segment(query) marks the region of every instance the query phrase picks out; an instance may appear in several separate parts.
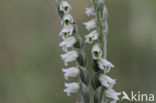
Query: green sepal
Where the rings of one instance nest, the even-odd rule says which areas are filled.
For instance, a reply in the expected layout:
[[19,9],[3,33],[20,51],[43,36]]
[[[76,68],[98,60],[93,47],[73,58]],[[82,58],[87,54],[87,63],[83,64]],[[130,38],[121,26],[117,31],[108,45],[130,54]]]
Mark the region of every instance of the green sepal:
[[78,28],[76,24],[74,23],[72,24],[74,28],[73,33],[73,35],[78,33]]
[[83,42],[81,36],[77,34],[74,35],[74,36],[76,40],[76,42],[73,47],[76,48],[82,49],[83,47]]
[[96,90],[94,94],[94,103],[103,103],[104,89],[106,89],[102,86],[99,86]]
[[101,11],[102,10],[104,6],[104,1],[106,0],[99,0],[97,1],[97,5],[96,9],[97,11]]
[[92,0],[92,4],[95,10],[96,10],[97,4],[97,0]]
[[99,86],[101,86],[101,84],[99,80],[99,76],[104,72],[101,70],[99,72],[95,72],[92,79],[92,86],[95,91]]
[[99,60],[93,60],[92,63],[92,67],[95,73],[96,72],[97,72],[101,70],[99,67],[97,61]]
[[85,67],[83,67],[79,66],[80,72],[80,78],[83,83],[86,83],[84,84],[88,86],[89,84],[89,80],[90,82],[89,78],[89,74]]
[[76,48],[75,49],[78,53],[79,55],[77,59],[77,62],[80,66],[85,67],[87,64],[87,60],[84,50]]
[[80,89],[82,96],[82,97],[83,102],[81,103],[90,103],[90,94],[88,86],[86,85],[82,82],[80,82]]
[[60,18],[61,21],[64,15],[63,11],[60,11],[60,3],[63,1],[61,0],[54,0],[54,3],[58,14]]

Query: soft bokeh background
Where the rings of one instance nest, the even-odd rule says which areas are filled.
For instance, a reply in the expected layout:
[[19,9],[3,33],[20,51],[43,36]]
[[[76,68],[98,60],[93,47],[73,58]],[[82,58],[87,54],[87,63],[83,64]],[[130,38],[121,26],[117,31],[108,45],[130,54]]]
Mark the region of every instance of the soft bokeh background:
[[[65,93],[63,93],[64,85],[65,81],[61,70],[64,66],[62,60],[61,62],[60,54],[63,53],[61,49],[58,45],[61,39],[58,35],[61,29],[62,28],[53,4],[53,0],[0,0],[0,103],[74,103],[80,99],[79,94],[74,94],[70,97],[67,97]],[[156,24],[156,0],[107,0],[107,5],[109,12],[109,25],[108,48],[108,56],[109,60],[115,64],[116,68],[112,70],[110,74],[112,77],[117,79],[117,84],[115,87],[117,91],[122,91],[124,90],[129,93],[133,90],[134,92],[141,91],[141,93],[152,93],[156,94]],[[72,14],[79,28],[79,33],[83,36],[88,33],[85,28],[82,22],[90,20],[93,17],[87,17],[84,12],[85,12],[85,8],[90,6],[89,0],[69,0],[72,7]],[[90,54],[91,46],[85,43],[85,48],[89,58]],[[89,62],[88,70],[92,74],[92,69]]]

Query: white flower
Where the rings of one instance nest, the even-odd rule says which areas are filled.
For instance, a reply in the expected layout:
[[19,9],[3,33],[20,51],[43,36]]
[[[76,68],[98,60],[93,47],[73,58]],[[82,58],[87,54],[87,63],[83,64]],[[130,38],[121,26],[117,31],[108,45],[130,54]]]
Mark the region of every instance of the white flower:
[[96,30],[93,31],[87,35],[85,36],[86,40],[85,42],[88,43],[92,44],[94,40],[97,40],[98,38],[98,34]]
[[84,24],[86,27],[86,28],[88,31],[92,29],[96,28],[96,19],[93,19],[89,21],[84,23]]
[[65,87],[66,87],[68,88],[64,89],[64,92],[68,93],[67,94],[67,96],[70,96],[70,93],[74,93],[79,91],[80,87],[80,85],[78,83],[74,82],[72,83],[65,83]]
[[94,7],[89,7],[91,8],[86,8],[86,13],[88,16],[95,15],[96,15],[96,10],[95,12]]
[[63,17],[62,21],[61,22],[62,25],[64,25],[64,27],[69,27],[71,23],[72,25],[73,21],[73,18],[71,14],[65,14]]
[[[114,67],[114,65],[110,62],[104,58],[102,58],[98,61],[98,65],[100,69],[105,70],[105,67],[115,68]],[[108,69],[109,68],[107,68],[107,69]]]
[[99,46],[99,44],[94,44],[91,52],[92,52],[92,55],[93,59],[97,60],[101,58],[102,54],[102,52]]
[[112,88],[115,83],[116,85],[116,80],[111,78],[111,77],[108,76],[104,74],[101,74],[99,78],[100,81],[102,85],[106,87],[107,88]]
[[62,1],[60,5],[60,10],[64,12],[65,13],[69,13],[71,9],[71,8],[70,4],[66,1]]
[[63,51],[64,49],[66,53],[68,51],[67,48],[72,47],[76,42],[76,41],[75,37],[71,36],[72,37],[69,37],[65,39],[64,38],[64,42],[63,40],[59,45],[61,47],[63,47]]
[[70,27],[64,27],[59,34],[60,37],[61,35],[63,39],[67,38],[73,34],[73,29],[74,31],[73,25],[68,26]]
[[69,61],[70,62],[71,62],[76,60],[78,56],[78,53],[74,50],[72,51],[70,51],[66,53],[61,55],[61,56],[64,61],[65,66],[67,66]]
[[113,99],[114,100],[109,103],[116,103],[117,101],[118,99],[119,101],[119,97],[118,97],[121,93],[119,91],[119,93],[114,90],[110,88],[106,90],[105,93],[106,96]]
[[62,70],[65,74],[64,75],[66,80],[68,80],[68,77],[77,77],[78,76],[80,71],[79,70],[77,67],[70,67],[72,68],[62,69]]

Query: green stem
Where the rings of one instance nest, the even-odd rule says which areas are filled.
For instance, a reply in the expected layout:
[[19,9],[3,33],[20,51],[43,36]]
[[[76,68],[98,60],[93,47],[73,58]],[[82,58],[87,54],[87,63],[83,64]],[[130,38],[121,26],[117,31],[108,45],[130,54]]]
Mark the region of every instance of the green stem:
[[103,54],[102,55],[103,58],[106,58],[107,56],[107,34],[104,32],[103,31],[105,30],[105,26],[102,25],[104,25],[104,21],[106,20],[102,20],[102,12],[100,12],[104,10],[102,8],[102,10],[97,12],[96,16],[97,20],[97,30],[99,34],[99,43]]

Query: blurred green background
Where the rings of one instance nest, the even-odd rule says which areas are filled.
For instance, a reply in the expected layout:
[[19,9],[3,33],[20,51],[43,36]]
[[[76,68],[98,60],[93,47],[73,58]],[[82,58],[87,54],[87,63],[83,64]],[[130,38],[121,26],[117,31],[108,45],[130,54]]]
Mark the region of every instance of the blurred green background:
[[[61,26],[52,0],[0,0],[0,103],[73,103],[80,100],[80,94],[73,94],[68,98],[64,92],[63,94],[64,84],[65,81],[61,69],[64,68],[63,62],[60,57],[60,54],[63,53],[61,49],[58,45],[62,40],[58,35],[62,27]],[[156,0],[107,0],[107,5],[109,12],[109,25],[108,48],[108,59],[117,67],[112,70],[110,74],[112,77],[117,79],[117,84],[114,88],[118,91],[122,91],[124,90],[129,93],[132,91],[141,91],[141,93],[151,93],[156,94],[156,24]],[[70,4],[72,5],[72,15],[79,28],[79,34],[83,37],[88,33],[82,23],[89,20],[94,17],[87,17],[85,13],[85,8],[90,6],[89,0],[70,0]],[[91,46],[85,43],[85,49],[89,58],[90,54]],[[93,73],[89,63],[87,68],[90,73]]]

